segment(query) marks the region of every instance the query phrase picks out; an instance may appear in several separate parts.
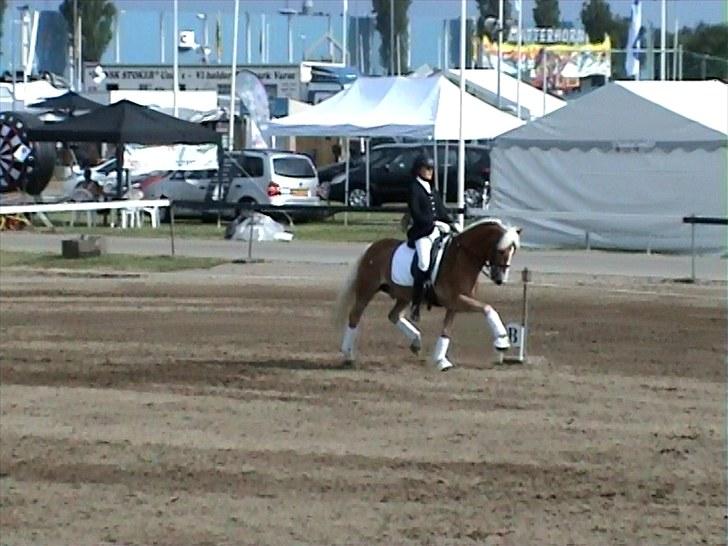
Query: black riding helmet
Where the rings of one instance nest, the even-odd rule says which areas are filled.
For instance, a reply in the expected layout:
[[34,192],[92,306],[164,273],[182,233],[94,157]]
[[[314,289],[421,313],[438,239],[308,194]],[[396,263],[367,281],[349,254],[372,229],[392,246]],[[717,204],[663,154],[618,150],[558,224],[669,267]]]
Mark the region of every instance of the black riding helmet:
[[423,153],[417,156],[413,163],[411,172],[415,177],[418,173],[420,168],[425,167],[434,168],[434,160],[428,155]]

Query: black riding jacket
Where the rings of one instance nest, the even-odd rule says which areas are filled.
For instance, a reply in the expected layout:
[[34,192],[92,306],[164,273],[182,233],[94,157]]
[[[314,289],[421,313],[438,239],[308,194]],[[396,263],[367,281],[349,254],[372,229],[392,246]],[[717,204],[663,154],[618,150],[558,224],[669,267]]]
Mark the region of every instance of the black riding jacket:
[[435,227],[435,221],[441,221],[450,224],[454,223],[451,216],[445,207],[438,192],[433,187],[429,194],[415,176],[410,184],[410,193],[408,203],[409,210],[412,220],[412,224],[407,233],[409,243],[414,245],[414,241],[430,234]]

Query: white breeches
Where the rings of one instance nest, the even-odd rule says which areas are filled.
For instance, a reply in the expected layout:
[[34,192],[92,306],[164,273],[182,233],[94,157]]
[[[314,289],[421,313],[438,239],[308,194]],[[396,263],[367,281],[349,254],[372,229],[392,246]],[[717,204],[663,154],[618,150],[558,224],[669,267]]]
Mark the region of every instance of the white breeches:
[[429,268],[433,243],[438,234],[438,230],[435,228],[430,234],[414,241],[418,260],[418,267],[422,272],[426,272]]

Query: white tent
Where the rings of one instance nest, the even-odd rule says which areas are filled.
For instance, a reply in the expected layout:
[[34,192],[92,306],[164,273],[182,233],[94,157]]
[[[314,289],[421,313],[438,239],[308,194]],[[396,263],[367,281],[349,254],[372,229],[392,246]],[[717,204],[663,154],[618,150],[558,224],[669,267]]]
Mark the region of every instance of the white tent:
[[[438,140],[457,140],[459,135],[459,88],[442,75],[423,78],[389,77],[379,78],[359,78],[353,85],[306,111],[271,121],[263,130],[269,134],[281,136],[332,136],[355,137],[400,136],[431,138]],[[524,124],[514,116],[501,111],[466,93],[464,100],[464,116],[463,139],[468,140],[490,139]]]
[[[534,119],[558,110],[567,105],[565,101],[549,94],[544,95],[543,91],[532,86],[528,82],[521,81],[519,90],[518,79],[505,73],[501,73],[500,91],[501,101],[501,107],[515,113],[517,112],[517,105],[520,99],[522,119]],[[466,88],[470,93],[492,105],[497,106],[498,98],[498,72],[494,69],[465,69]],[[460,69],[451,69],[447,77],[452,81],[458,81],[460,76]]]
[[[692,214],[726,217],[728,176],[726,160],[728,133],[728,86],[718,81],[700,82],[656,82],[612,83],[570,103],[566,107],[496,139],[491,156],[493,197],[490,211],[525,226],[524,239],[529,244],[556,246],[584,245],[587,235],[592,245],[607,248],[682,252],[691,249],[691,230],[681,219]],[[711,252],[725,252],[726,234],[724,226],[697,227],[696,249]]]

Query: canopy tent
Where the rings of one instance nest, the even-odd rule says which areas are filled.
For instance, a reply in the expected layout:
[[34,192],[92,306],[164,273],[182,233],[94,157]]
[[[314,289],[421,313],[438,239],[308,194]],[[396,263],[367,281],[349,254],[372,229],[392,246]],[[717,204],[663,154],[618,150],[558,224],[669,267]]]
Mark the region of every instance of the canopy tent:
[[102,104],[96,102],[88,99],[72,91],[66,93],[52,98],[48,98],[39,102],[28,105],[28,108],[52,110],[61,110],[66,111],[70,114],[76,111],[92,111],[102,106]]
[[[379,78],[359,78],[349,87],[306,111],[272,121],[262,128],[266,133],[278,136],[320,136],[367,137],[394,136],[428,138],[439,140],[457,140],[459,136],[459,88],[440,74],[424,78],[387,77]],[[466,93],[464,97],[464,119],[463,140],[490,139],[524,124],[514,116],[501,111]]]
[[[567,105],[565,101],[536,88],[524,81],[520,81],[520,91],[518,79],[505,73],[501,73],[500,89],[501,107],[516,114],[519,101],[521,106],[521,114],[523,119],[535,119],[558,110]],[[494,106],[498,105],[498,71],[494,69],[465,69],[466,89],[475,96]],[[450,80],[454,82],[459,80],[461,70],[451,69],[447,75]]]
[[126,100],[122,100],[111,105],[99,108],[87,114],[54,124],[46,125],[29,130],[29,139],[33,141],[102,142],[117,144],[117,194],[121,193],[123,162],[123,143],[144,144],[191,144],[214,143],[220,146],[220,134],[196,124],[178,119]]
[[[688,251],[691,246],[690,228],[681,222],[686,215],[726,216],[726,153],[728,129],[725,112],[728,104],[728,85],[715,81],[702,82],[650,82],[610,83],[551,114],[496,139],[491,156],[492,207],[498,214],[524,226],[527,243],[541,245],[583,245],[588,232],[591,244],[605,248],[660,250],[674,252]],[[711,227],[700,229],[696,247],[702,251],[725,252],[725,229]]]

